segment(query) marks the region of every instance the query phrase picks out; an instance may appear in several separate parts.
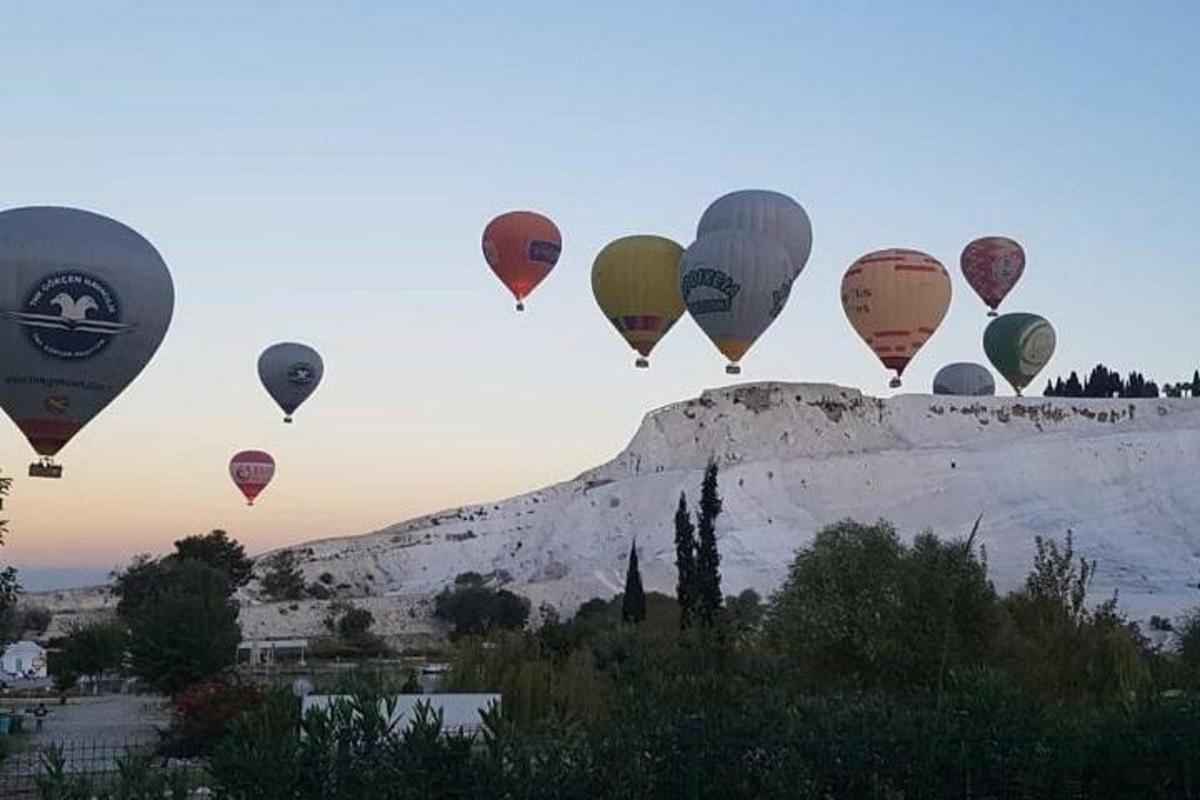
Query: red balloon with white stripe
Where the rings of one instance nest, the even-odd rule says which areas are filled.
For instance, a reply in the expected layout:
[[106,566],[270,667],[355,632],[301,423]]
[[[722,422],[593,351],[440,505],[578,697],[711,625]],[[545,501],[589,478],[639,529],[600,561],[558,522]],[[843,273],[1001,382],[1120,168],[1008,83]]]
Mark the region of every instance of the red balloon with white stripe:
[[245,450],[234,455],[229,464],[229,472],[234,483],[246,498],[248,505],[253,505],[254,501],[273,478],[275,471],[275,462],[269,453],[256,450]]

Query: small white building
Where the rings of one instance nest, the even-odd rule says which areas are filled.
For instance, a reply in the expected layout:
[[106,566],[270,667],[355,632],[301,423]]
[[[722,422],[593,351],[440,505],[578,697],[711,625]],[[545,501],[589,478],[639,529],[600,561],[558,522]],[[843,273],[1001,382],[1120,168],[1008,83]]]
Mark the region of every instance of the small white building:
[[23,640],[8,645],[0,658],[0,668],[5,673],[12,676],[23,678],[44,678],[48,677],[46,650],[33,641]]

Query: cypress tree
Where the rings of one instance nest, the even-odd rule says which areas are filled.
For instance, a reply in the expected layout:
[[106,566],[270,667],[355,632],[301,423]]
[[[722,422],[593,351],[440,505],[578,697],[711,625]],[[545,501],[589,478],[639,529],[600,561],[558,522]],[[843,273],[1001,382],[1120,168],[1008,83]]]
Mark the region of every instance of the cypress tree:
[[1054,390],[1053,383],[1048,380],[1047,385],[1043,393],[1043,396],[1048,397],[1054,397]]
[[1065,396],[1075,398],[1083,396],[1083,387],[1076,372],[1072,371],[1067,380],[1065,386]]
[[646,618],[646,601],[641,578],[636,548],[636,540],[633,541],[630,551],[622,605],[622,618],[624,622],[638,624]]
[[693,621],[695,610],[695,594],[696,548],[695,531],[687,505],[686,496],[682,491],[674,520],[675,528],[676,562],[678,576],[676,596],[679,605],[681,629],[687,629]]
[[1200,368],[1194,372],[1194,374],[1191,385],[1191,396],[1194,398],[1200,398]]
[[698,538],[696,568],[696,615],[703,625],[710,628],[715,625],[722,602],[719,567],[720,559],[715,536],[715,520],[722,510],[722,502],[718,492],[718,468],[715,461],[709,461],[702,486],[698,525]]

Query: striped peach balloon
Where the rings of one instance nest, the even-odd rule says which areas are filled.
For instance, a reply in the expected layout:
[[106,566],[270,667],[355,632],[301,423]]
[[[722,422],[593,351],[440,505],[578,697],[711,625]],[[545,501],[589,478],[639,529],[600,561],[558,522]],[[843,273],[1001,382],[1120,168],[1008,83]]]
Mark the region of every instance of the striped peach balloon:
[[841,287],[842,304],[850,323],[886,367],[896,373],[890,384],[894,388],[900,386],[900,377],[911,360],[940,324],[948,309],[951,296],[951,285],[947,269],[932,256],[916,250],[894,248],[869,253],[856,260],[845,273]]

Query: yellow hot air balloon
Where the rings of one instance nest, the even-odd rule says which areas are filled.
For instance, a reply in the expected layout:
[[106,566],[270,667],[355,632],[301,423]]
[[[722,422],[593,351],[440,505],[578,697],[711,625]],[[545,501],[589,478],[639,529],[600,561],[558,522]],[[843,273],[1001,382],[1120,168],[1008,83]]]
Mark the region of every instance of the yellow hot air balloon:
[[941,323],[948,309],[951,297],[951,284],[946,268],[933,257],[919,251],[904,249],[889,249],[868,253],[854,262],[843,276],[841,295],[844,310],[854,328],[887,368],[897,373],[890,384],[893,388],[900,386],[900,378],[909,362]]
[[637,367],[649,367],[649,353],[684,312],[684,303],[679,287],[679,262],[684,249],[672,240],[655,235],[635,235],[617,239],[605,246],[595,259],[592,270],[592,285],[595,298],[601,310],[631,347],[641,355],[635,362]]

